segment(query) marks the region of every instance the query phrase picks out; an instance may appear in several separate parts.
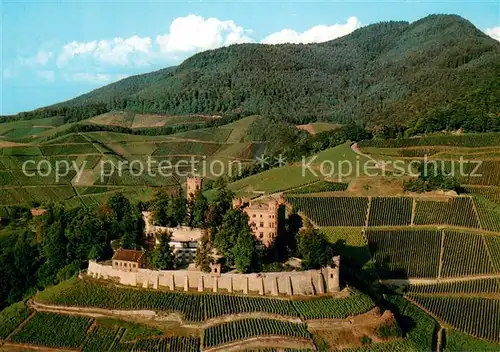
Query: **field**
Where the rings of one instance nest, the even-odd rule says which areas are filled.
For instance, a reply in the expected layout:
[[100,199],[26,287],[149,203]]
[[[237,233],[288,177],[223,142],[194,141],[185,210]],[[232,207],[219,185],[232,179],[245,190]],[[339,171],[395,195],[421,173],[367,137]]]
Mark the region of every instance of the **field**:
[[417,201],[415,213],[415,225],[447,225],[461,227],[479,228],[479,224],[477,216],[475,213],[472,199],[468,197],[460,197],[450,199],[447,201]]
[[355,226],[360,227],[365,225],[368,208],[368,198],[364,197],[300,197],[286,196],[284,199],[299,211],[303,212],[309,219],[319,226]]
[[408,197],[404,197],[384,198],[376,197],[371,200],[370,213],[368,222],[368,226],[397,226],[410,225],[411,223],[413,207],[413,199]]
[[497,133],[486,133],[484,134],[450,135],[434,135],[418,138],[407,138],[388,140],[376,139],[368,141],[363,141],[358,143],[359,147],[366,148],[366,147],[387,148],[396,148],[418,146],[442,146],[465,147],[475,147],[500,146],[500,135]]
[[[37,128],[41,126],[46,130],[36,136],[29,138],[29,144],[23,145],[14,143],[5,136],[5,144],[0,145],[0,206],[29,205],[34,202],[41,203],[43,207],[50,202],[61,201],[69,207],[82,206],[93,208],[103,203],[110,195],[96,195],[75,193],[72,186],[81,187],[101,186],[114,187],[113,192],[123,191],[135,201],[150,199],[154,187],[164,186],[178,188],[181,180],[158,176],[158,162],[171,162],[172,168],[163,173],[176,172],[177,165],[180,173],[192,170],[188,163],[194,158],[200,172],[206,171],[206,178],[214,178],[231,171],[236,173],[240,161],[242,166],[252,161],[257,148],[255,144],[241,142],[248,126],[256,117],[249,117],[237,121],[222,128],[198,129],[173,135],[155,136],[139,135],[111,132],[85,132],[64,134],[64,118],[56,118],[0,124],[0,133],[15,130],[20,134],[24,128]],[[192,124],[214,118],[205,116],[151,116],[118,112],[99,116],[90,122],[86,119],[78,124],[94,123],[137,128],[146,127],[148,117],[161,119],[163,125]],[[57,165],[64,174],[66,169],[64,162],[70,164],[70,171],[57,181],[54,173]],[[115,171],[111,176],[100,177],[104,170],[108,170],[111,162]],[[81,176],[77,181],[75,168],[84,168]],[[50,134],[46,133],[48,129],[53,129],[55,133],[63,133],[55,138]],[[30,177],[25,174],[23,167],[31,173],[37,172],[35,177]],[[148,174],[149,166],[158,177],[152,177]],[[135,174],[131,172],[129,166],[133,161]],[[141,186],[141,192],[136,192],[131,188]],[[205,170],[200,169],[203,161],[208,166]],[[143,175],[137,176],[141,168],[145,171]],[[149,192],[144,192],[144,187],[151,187]],[[117,174],[121,163],[122,175]],[[213,168],[209,167],[213,161],[217,162]],[[176,165],[180,161],[185,164]]]
[[65,347],[76,348],[80,346],[85,338],[88,329],[91,323],[91,319],[87,317],[73,316],[67,316],[50,313],[39,312],[27,322],[27,324],[19,331],[11,337],[12,342],[23,343],[54,347]]
[[310,335],[305,324],[286,322],[270,319],[246,319],[218,325],[204,330],[203,339],[203,344],[205,348],[221,345],[226,343],[258,336],[280,336],[298,338],[309,338]]
[[444,238],[443,265],[442,276],[447,277],[486,274],[494,273],[495,271],[491,263],[490,256],[487,249],[483,236],[479,234],[469,233],[463,233],[452,231],[445,231]]
[[291,190],[285,193],[289,195],[308,194],[320,193],[339,192],[347,190],[349,183],[339,183],[335,182],[319,181],[308,185]]
[[382,278],[390,278],[397,277],[401,278],[412,277],[433,278],[438,277],[439,273],[440,254],[442,237],[441,231],[429,230],[408,230],[395,230],[391,231],[383,230],[369,230],[366,234],[368,241],[370,251],[377,267],[377,270]]
[[23,302],[19,302],[8,307],[0,312],[0,340],[6,339],[9,334],[26,319],[30,315],[30,311],[25,306]]
[[500,342],[500,300],[496,299],[492,299],[471,297],[451,297],[453,296],[438,297],[410,294],[409,298],[436,316],[445,323],[458,330],[469,334],[495,342]]
[[466,295],[473,294],[477,294],[500,293],[500,282],[495,278],[487,278],[483,279],[451,282],[444,282],[432,284],[423,284],[411,285],[408,292],[411,294],[462,294]]
[[131,309],[143,309],[156,311],[177,312],[181,314],[186,321],[198,322],[224,315],[254,312],[260,312],[292,317],[300,316],[306,319],[315,319],[323,317],[330,317],[341,318],[351,314],[360,314],[365,312],[373,306],[373,302],[365,295],[356,293],[347,298],[339,298],[313,299],[301,301],[260,297],[224,295],[220,294],[214,295],[206,294],[202,295],[195,293],[165,292],[153,290],[137,290],[129,288],[119,288],[109,285],[101,285],[83,280],[72,280],[61,285],[40,293],[38,297],[42,302],[59,305],[82,307],[91,307],[126,310]]

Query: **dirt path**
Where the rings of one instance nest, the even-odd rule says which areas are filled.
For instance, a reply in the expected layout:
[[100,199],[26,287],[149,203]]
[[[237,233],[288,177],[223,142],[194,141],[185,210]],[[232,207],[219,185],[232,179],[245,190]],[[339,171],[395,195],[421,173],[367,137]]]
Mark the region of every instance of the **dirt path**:
[[482,279],[495,278],[500,279],[500,274],[483,274],[485,275],[480,275],[459,277],[435,279],[421,279],[417,278],[399,279],[392,279],[380,280],[380,283],[384,284],[395,285],[406,285],[404,284],[411,285],[426,284],[449,283],[477,280],[478,279]]
[[267,348],[274,348],[278,347],[283,349],[287,348],[294,349],[310,349],[316,352],[316,347],[311,339],[301,338],[292,338],[281,336],[258,336],[238,341],[234,341],[229,343],[207,348],[202,348],[201,351],[206,352],[227,352],[238,351]]
[[28,350],[48,352],[71,352],[80,351],[80,349],[71,349],[55,348],[25,344],[18,344],[7,342],[2,346],[0,346],[0,352],[25,352]]
[[291,317],[273,314],[258,312],[231,314],[209,319],[199,323],[196,323],[184,321],[179,313],[169,312],[164,315],[148,310],[136,310],[132,311],[122,310],[110,310],[98,308],[71,307],[65,306],[49,305],[30,300],[27,305],[37,311],[42,311],[63,314],[87,316],[94,318],[98,318],[113,317],[132,321],[143,320],[158,323],[176,323],[185,328],[200,329],[205,329],[209,327],[223,323],[252,318],[259,319],[277,319],[285,322],[302,323],[301,319],[297,317]]

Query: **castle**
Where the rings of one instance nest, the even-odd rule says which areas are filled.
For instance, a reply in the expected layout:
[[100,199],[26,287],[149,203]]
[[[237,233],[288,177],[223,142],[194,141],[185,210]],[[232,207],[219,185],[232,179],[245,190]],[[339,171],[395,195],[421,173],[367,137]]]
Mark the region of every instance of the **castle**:
[[196,193],[202,189],[202,179],[199,177],[194,176],[192,177],[188,177],[186,181],[186,187],[187,191],[186,198],[188,201],[193,200],[194,197]]
[[243,198],[237,198],[233,200],[233,207],[238,208],[245,212],[249,218],[249,225],[254,235],[264,246],[269,247],[274,241],[278,233],[279,227],[279,213],[282,203],[273,198],[269,198],[267,201],[259,200],[251,200],[245,197]]

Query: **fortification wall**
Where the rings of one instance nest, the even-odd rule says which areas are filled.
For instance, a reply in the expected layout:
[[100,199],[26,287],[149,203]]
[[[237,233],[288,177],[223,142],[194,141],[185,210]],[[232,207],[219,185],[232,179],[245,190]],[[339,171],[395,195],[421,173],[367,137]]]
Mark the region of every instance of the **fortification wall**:
[[[90,261],[87,273],[92,277],[97,278],[113,280],[121,284],[146,288],[191,291],[204,291],[267,295],[271,296],[286,295],[296,295],[303,296],[318,295],[336,291],[328,291],[328,287],[339,287],[337,282],[334,286],[328,283],[329,278],[326,269],[292,272],[284,272],[249,274],[225,273],[217,275],[197,271],[185,270],[155,271],[147,269],[140,269],[136,272],[127,272],[115,269],[110,266]],[[338,280],[338,275],[333,279]]]

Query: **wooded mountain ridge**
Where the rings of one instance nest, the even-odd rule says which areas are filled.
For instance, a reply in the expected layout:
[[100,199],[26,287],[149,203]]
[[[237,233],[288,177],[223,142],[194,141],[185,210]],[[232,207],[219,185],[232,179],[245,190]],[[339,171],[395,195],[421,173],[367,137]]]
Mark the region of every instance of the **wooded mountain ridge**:
[[78,120],[96,112],[119,110],[167,114],[257,114],[295,124],[317,121],[344,123],[352,120],[369,127],[379,127],[399,125],[425,131],[429,124],[439,124],[432,129],[451,129],[463,127],[474,131],[497,130],[500,110],[500,43],[482,32],[468,21],[456,15],[431,15],[415,22],[382,22],[361,28],[346,36],[325,43],[268,45],[260,44],[241,44],[203,52],[192,56],[178,66],[127,78],[65,102],[5,119],[40,117],[83,110]]

